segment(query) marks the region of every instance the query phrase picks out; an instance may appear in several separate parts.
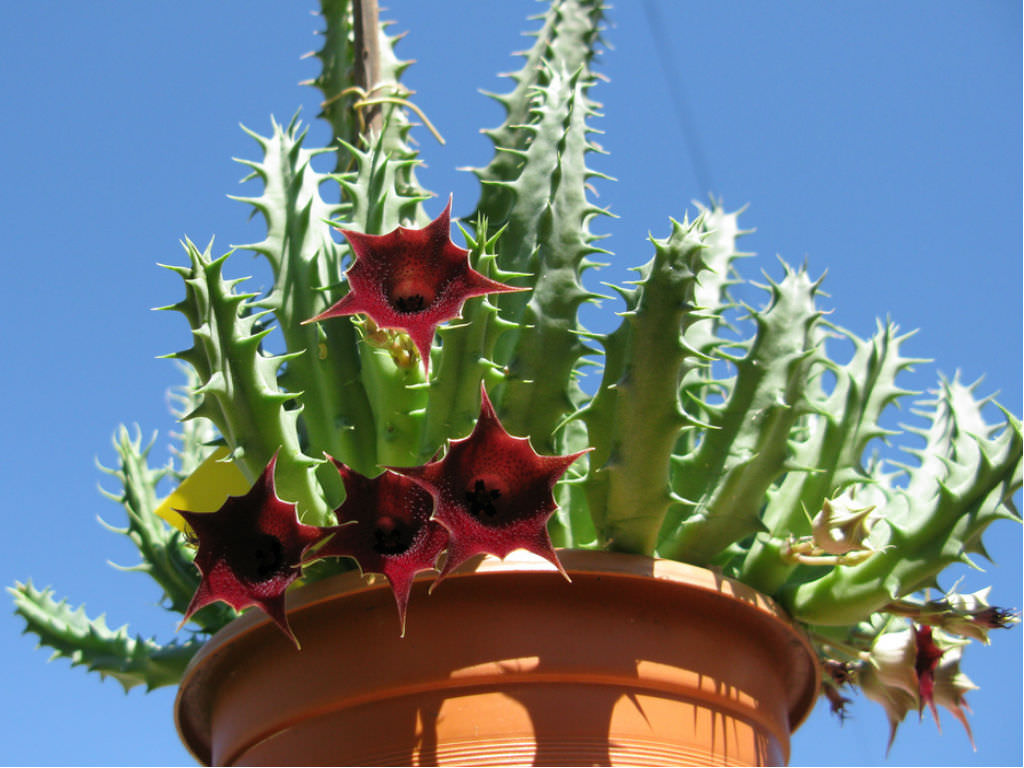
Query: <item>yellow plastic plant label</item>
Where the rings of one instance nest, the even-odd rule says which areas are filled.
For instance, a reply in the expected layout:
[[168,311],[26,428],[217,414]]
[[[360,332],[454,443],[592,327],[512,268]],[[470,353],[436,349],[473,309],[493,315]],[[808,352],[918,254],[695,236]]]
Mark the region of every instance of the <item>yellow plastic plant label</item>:
[[245,494],[251,485],[237,465],[232,462],[223,460],[229,455],[229,448],[221,447],[216,450],[160,504],[156,511],[157,515],[179,530],[184,532],[186,528],[185,520],[174,509],[180,509],[193,512],[215,512],[222,506],[228,496],[240,496]]

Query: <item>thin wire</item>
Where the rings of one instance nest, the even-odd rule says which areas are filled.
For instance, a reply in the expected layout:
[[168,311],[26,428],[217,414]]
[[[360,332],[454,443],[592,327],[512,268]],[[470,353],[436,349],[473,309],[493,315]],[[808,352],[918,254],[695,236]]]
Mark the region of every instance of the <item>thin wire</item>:
[[672,58],[671,48],[665,36],[666,28],[655,0],[644,0],[643,4],[651,34],[658,54],[663,72],[668,83],[670,95],[689,156],[691,167],[698,183],[703,189],[703,194],[710,194],[715,190],[692,114],[687,105],[687,101],[681,80],[678,76],[678,71]]

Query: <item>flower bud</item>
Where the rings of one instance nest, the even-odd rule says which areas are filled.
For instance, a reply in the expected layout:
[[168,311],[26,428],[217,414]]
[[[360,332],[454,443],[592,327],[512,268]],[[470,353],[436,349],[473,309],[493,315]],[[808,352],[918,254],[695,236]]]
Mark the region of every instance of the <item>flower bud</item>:
[[972,593],[967,594],[951,593],[942,599],[928,604],[932,608],[941,613],[940,620],[935,624],[948,632],[961,636],[979,640],[985,644],[989,644],[988,629],[1007,628],[1021,619],[1017,612],[990,605],[987,600],[991,587],[987,587]]
[[823,501],[821,510],[812,521],[813,541],[818,548],[831,555],[843,555],[855,551],[875,549],[867,543],[875,517],[871,514],[876,510],[874,506],[854,508],[852,496],[844,495],[835,499]]

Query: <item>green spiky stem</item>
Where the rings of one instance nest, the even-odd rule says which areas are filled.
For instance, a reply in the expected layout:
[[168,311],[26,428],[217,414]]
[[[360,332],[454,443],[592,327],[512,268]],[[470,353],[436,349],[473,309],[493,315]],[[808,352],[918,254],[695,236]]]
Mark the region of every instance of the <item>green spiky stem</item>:
[[880,426],[881,413],[889,406],[910,393],[895,384],[898,375],[921,361],[901,356],[899,347],[913,334],[897,335],[898,328],[891,323],[884,326],[880,324],[873,338],[865,342],[847,331],[839,331],[855,344],[854,355],[846,365],[834,364],[825,354],[825,333],[820,337],[817,361],[837,378],[831,394],[822,392],[819,376],[809,387],[805,397],[812,411],[794,431],[792,465],[799,469],[789,472],[778,488],[771,491],[762,517],[768,532],[754,543],[739,572],[739,579],[768,594],[773,594],[785,583],[795,566],[784,559],[783,551],[787,537],[810,535],[809,518],[820,510],[824,501],[854,485],[870,482],[870,477],[861,464],[861,458],[871,440],[894,434]]
[[[737,309],[729,294],[730,287],[741,282],[734,267],[736,260],[751,255],[736,250],[738,237],[748,233],[739,229],[738,218],[739,212],[727,212],[718,204],[713,203],[711,207],[699,207],[706,231],[703,239],[704,249],[702,255],[703,268],[696,274],[693,289],[693,316],[683,331],[684,344],[704,363],[687,370],[680,383],[680,401],[692,420],[699,424],[707,424],[713,415],[703,405],[728,390],[728,382],[717,381],[710,365],[719,349],[728,347],[729,343],[723,338],[722,330],[732,328],[726,320],[726,314]],[[685,430],[680,433],[674,453],[678,456],[685,456],[697,448],[703,430]]]
[[783,281],[770,284],[771,302],[765,310],[750,310],[758,331],[746,356],[732,359],[737,369],[736,380],[724,405],[713,407],[704,404],[714,416],[701,444],[694,452],[676,462],[672,489],[685,502],[674,507],[674,515],[666,518],[670,534],[660,546],[661,555],[697,564],[708,564],[731,545],[762,529],[760,508],[765,492],[784,470],[788,457],[787,437],[800,412],[814,343],[814,328],[821,316],[814,299],[819,283],[811,281],[804,270],[794,271],[787,266]]
[[505,385],[496,392],[495,405],[506,426],[513,434],[530,435],[536,449],[545,452],[570,449],[558,433],[567,416],[576,410],[583,398],[574,380],[576,367],[587,350],[580,338],[577,312],[582,303],[598,298],[582,287],[581,274],[592,264],[587,257],[599,251],[588,228],[591,218],[604,212],[587,202],[587,180],[598,175],[586,166],[586,155],[597,149],[589,140],[587,120],[597,112],[586,94],[593,80],[586,67],[599,43],[598,29],[602,16],[601,3],[558,0],[552,4],[522,69],[512,76],[516,84],[510,94],[494,97],[507,111],[503,125],[487,133],[495,145],[495,156],[485,168],[473,170],[483,184],[476,215],[505,227],[497,244],[498,264],[503,271],[530,275],[517,283],[534,288],[527,294],[504,294],[496,299],[502,319],[517,326],[501,336],[493,360],[506,371]]
[[233,451],[235,460],[251,480],[255,479],[275,453],[279,451],[276,478],[279,496],[298,504],[300,516],[313,523],[328,524],[328,509],[313,471],[318,463],[302,452],[297,425],[298,411],[287,406],[296,395],[281,390],[277,383],[277,369],[293,355],[275,356],[264,354],[260,346],[270,330],[258,324],[267,316],[253,301],[255,294],[236,293],[235,288],[241,280],[225,281],[221,275],[228,253],[216,259],[187,240],[185,247],[191,262],[191,267],[169,267],[184,279],[186,286],[186,300],[165,309],[179,310],[189,320],[195,342],[192,348],[171,356],[190,363],[200,377],[202,402],[189,416],[200,416],[213,421]]
[[427,398],[420,361],[413,356],[408,365],[397,365],[389,350],[376,348],[364,343],[360,349],[365,381],[370,397],[370,405],[375,415],[377,454],[377,464],[381,466],[414,466],[423,463],[424,459],[420,452],[423,416]]
[[642,276],[634,290],[619,289],[628,307],[616,332],[600,338],[606,354],[602,384],[582,415],[594,452],[590,458],[592,470],[584,485],[592,517],[600,537],[611,549],[652,555],[656,549],[658,532],[670,504],[669,474],[673,447],[686,421],[678,400],[679,382],[696,361],[683,342],[681,330],[701,315],[694,310],[694,276],[702,267],[704,223],[700,217],[694,223],[672,221],[672,233],[664,240],[654,240],[655,258],[638,270]]
[[189,661],[205,641],[192,638],[183,643],[173,643],[163,647],[152,640],[129,636],[127,628],[109,629],[103,617],[91,619],[85,614],[84,606],[73,610],[63,601],[54,600],[50,589],[39,591],[29,582],[7,589],[14,597],[16,613],[26,621],[26,631],[38,636],[41,645],[54,649],[54,656],[69,659],[73,666],[84,666],[89,670],[117,680],[127,691],[138,685],[144,685],[147,690],[178,683]]
[[519,326],[502,337],[497,348],[498,362],[508,367],[507,381],[496,405],[508,429],[514,434],[530,435],[538,451],[553,452],[560,447],[556,441],[556,429],[583,399],[574,380],[574,370],[587,349],[580,339],[577,313],[582,303],[598,298],[581,285],[581,274],[592,264],[587,257],[599,251],[588,229],[590,218],[602,212],[586,201],[585,180],[594,174],[585,166],[584,157],[592,148],[587,139],[586,116],[593,113],[586,98],[582,69],[571,76],[564,72],[551,73],[551,81],[537,107],[533,141],[526,153],[526,163],[520,176],[508,187],[515,192],[516,202],[509,214],[507,230],[498,243],[498,262],[504,270],[530,273],[530,293],[504,294],[496,300],[503,318]]
[[[105,523],[109,530],[126,535],[135,545],[142,561],[137,565],[121,569],[146,573],[162,588],[169,610],[183,615],[199,582],[199,575],[192,562],[194,553],[186,544],[181,533],[170,526],[156,515],[157,506],[156,485],[171,470],[150,468],[147,459],[152,443],[143,448],[140,435],[133,437],[123,425],[113,441],[119,457],[119,468],[103,470],[120,481],[121,494],[103,492],[107,497],[121,504],[128,517],[128,525],[124,528],[116,528]],[[199,610],[193,617],[193,621],[205,631],[215,632],[234,617],[234,612],[220,604]]]
[[318,153],[301,147],[306,132],[294,118],[285,128],[274,122],[272,135],[266,137],[246,130],[264,152],[260,161],[242,161],[263,184],[262,195],[240,199],[262,215],[268,232],[262,241],[244,246],[266,258],[274,273],[274,288],[259,304],[273,312],[288,349],[293,352],[281,381],[287,390],[302,393],[302,419],[310,454],[318,457],[325,452],[366,473],[372,470],[363,457],[375,455],[373,424],[365,385],[360,381],[359,338],[349,322],[315,326],[302,323],[326,308],[324,293],[340,276],[343,249],[332,239],[327,220],[346,210],[344,205],[326,203],[320,196],[320,187],[328,177],[315,171],[310,163]]
[[959,561],[969,562],[969,552],[983,553],[981,533],[996,519],[1019,519],[1013,511],[1012,496],[1021,486],[1023,443],[1020,421],[1008,414],[997,437],[992,438],[993,428],[985,423],[980,409],[985,402],[974,400],[971,388],[956,382],[943,382],[929,415],[930,427],[922,432],[927,445],[917,453],[922,463],[906,470],[911,478],[904,492],[889,491],[890,503],[885,515],[889,530],[888,547],[857,566],[833,569],[816,580],[784,587],[778,597],[797,619],[813,624],[828,625],[852,624],[883,608],[890,601],[935,584],[935,578],[946,566]]
[[504,108],[506,117],[500,127],[483,131],[493,142],[495,154],[487,166],[472,170],[482,184],[480,199],[472,220],[484,216],[495,222],[505,221],[515,199],[514,192],[504,185],[518,178],[523,162],[522,154],[532,142],[532,131],[525,127],[530,121],[538,88],[549,85],[550,64],[557,61],[562,70],[572,73],[583,67],[587,69],[597,50],[604,7],[600,0],[553,0],[544,15],[541,29],[530,34],[536,39],[530,49],[523,53],[523,67],[508,76],[515,82],[508,94],[488,94]]

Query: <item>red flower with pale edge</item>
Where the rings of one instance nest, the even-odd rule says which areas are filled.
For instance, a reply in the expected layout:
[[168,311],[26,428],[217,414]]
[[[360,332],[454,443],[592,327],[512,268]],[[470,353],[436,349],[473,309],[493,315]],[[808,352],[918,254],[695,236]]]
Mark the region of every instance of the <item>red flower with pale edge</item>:
[[917,673],[920,699],[920,709],[926,703],[929,707],[937,724],[939,720],[934,698],[935,671],[944,652],[935,643],[933,639],[933,629],[929,626],[915,626],[914,633],[916,645],[915,672]]
[[387,578],[395,597],[403,636],[405,632],[406,610],[414,577],[419,572],[433,569],[438,556],[448,540],[448,533],[442,526],[430,519],[434,503],[430,494],[410,479],[389,471],[372,478],[365,477],[329,456],[339,472],[344,483],[346,499],[334,512],[340,524],[331,540],[315,553],[315,558],[345,556],[355,559],[363,573],[381,573]]
[[473,431],[468,437],[452,441],[443,459],[418,467],[392,469],[411,478],[430,492],[435,501],[434,519],[449,531],[447,558],[438,581],[471,556],[482,553],[504,557],[516,549],[525,549],[551,561],[568,580],[553,548],[547,529],[547,522],[557,507],[552,494],[555,483],[575,460],[589,449],[565,456],[542,456],[535,453],[526,437],[515,437],[506,432],[496,415],[485,389],[481,384],[481,414]]
[[452,197],[438,217],[421,230],[399,227],[384,236],[339,229],[351,246],[355,260],[346,273],[350,292],[327,310],[305,322],[312,322],[364,312],[381,328],[403,330],[409,335],[422,358],[425,372],[429,370],[430,350],[436,326],[460,315],[463,304],[468,298],[492,293],[526,290],[491,280],[470,267],[467,250],[457,246],[450,240],[450,216]]
[[330,530],[302,524],[297,520],[295,504],[282,501],[277,497],[274,484],[275,454],[250,490],[242,497],[229,497],[215,513],[195,513],[177,509],[198,537],[198,548],[194,562],[202,575],[202,579],[185,613],[182,626],[193,613],[208,604],[220,600],[238,610],[255,604],[266,612],[298,647],[299,643],[289,625],[285,609],[285,590],[299,575],[299,564],[306,549],[328,535]]

